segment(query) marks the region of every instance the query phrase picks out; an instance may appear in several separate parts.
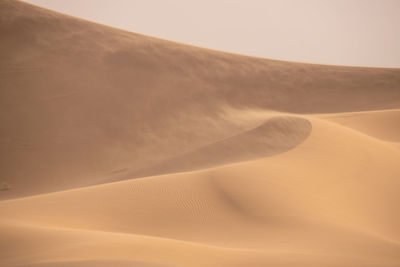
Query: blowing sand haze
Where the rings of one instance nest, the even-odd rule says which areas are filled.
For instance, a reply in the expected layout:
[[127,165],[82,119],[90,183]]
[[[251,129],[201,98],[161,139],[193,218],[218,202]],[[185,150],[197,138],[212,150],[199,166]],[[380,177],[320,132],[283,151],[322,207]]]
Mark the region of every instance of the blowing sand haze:
[[93,23],[18,1],[0,0],[0,267],[136,266],[145,267],[167,266],[194,267],[219,266],[346,267],[398,267],[400,263],[400,69],[332,66],[279,61],[231,54],[162,40]]

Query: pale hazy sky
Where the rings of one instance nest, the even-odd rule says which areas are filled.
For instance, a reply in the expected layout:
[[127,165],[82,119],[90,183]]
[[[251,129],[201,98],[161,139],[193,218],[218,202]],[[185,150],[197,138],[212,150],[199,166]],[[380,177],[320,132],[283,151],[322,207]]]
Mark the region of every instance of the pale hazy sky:
[[243,54],[276,59],[328,64],[374,66],[400,67],[400,0],[26,0],[32,3],[75,16],[135,32],[166,39],[209,48]]

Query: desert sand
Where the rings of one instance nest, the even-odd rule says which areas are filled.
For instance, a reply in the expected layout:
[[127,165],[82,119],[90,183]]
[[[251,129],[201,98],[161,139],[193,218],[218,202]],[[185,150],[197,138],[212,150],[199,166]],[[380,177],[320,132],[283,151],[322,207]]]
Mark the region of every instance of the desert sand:
[[0,4],[0,161],[1,171],[0,182],[11,187],[0,191],[0,266],[50,267],[129,266],[188,266],[373,267],[398,267],[400,261],[400,69],[332,66],[278,61],[225,53],[141,35],[86,21],[18,1],[2,0]]

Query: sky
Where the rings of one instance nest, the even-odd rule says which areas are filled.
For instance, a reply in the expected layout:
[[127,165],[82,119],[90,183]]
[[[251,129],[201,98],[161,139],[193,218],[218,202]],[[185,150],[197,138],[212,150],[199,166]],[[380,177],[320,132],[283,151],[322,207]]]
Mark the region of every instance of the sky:
[[31,3],[67,14],[119,28],[160,38],[213,49],[259,57],[292,61],[326,64],[357,66],[400,67],[400,0],[25,0]]

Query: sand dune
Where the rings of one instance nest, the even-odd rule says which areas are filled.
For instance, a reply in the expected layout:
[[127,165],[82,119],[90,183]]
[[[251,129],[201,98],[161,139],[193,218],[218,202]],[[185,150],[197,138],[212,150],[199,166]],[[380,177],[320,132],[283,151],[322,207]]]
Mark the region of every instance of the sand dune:
[[[277,115],[271,117],[266,113],[263,123],[254,128],[201,147],[195,150],[180,155],[167,160],[159,164],[154,165],[149,168],[128,174],[132,177],[146,176],[186,171],[214,167],[219,165],[243,161],[269,156],[287,151],[294,147],[306,139],[311,131],[311,125],[308,120],[297,117],[293,117]],[[247,119],[256,121],[261,119],[263,115],[260,111],[256,119],[250,115]]]
[[329,120],[354,129],[376,138],[391,142],[400,142],[400,110],[385,110],[383,111],[373,111],[361,112],[345,113],[328,115],[323,117]]
[[[283,266],[367,266],[396,266],[400,259],[399,228],[400,216],[393,212],[393,206],[400,201],[397,190],[400,184],[399,151],[377,140],[335,124],[313,119],[313,130],[310,137],[304,142],[288,152],[270,157],[199,171],[151,177],[1,202],[0,207],[7,223],[19,228],[38,228],[45,232],[72,231],[97,234],[127,236],[134,239],[138,234],[151,244],[149,250],[137,254],[130,251],[124,256],[119,252],[120,259],[141,260],[154,258],[153,249],[159,246],[166,247],[181,255],[189,254],[192,260],[199,253],[209,255],[206,262],[190,262],[183,257],[164,259],[166,263],[182,266],[233,266],[247,258],[246,264],[257,266],[279,263]],[[61,247],[55,254],[47,253],[36,261],[55,260],[66,253],[69,260],[84,260],[87,254],[79,249],[72,252]],[[113,253],[101,253],[107,259],[113,259],[114,251],[123,251],[127,244],[110,241],[110,245],[102,244],[99,249],[96,241],[81,249],[105,250]],[[131,248],[139,249],[145,241],[136,243],[128,240]],[[7,248],[10,244],[5,240],[1,246]],[[335,143],[331,142],[331,135],[336,136]],[[33,253],[27,249],[25,255]],[[24,222],[20,227],[17,222]],[[227,252],[226,258],[221,257]]]
[[358,68],[292,63],[234,55],[160,40],[88,22],[29,5],[19,1],[5,0],[0,3],[0,33],[3,38],[0,44],[0,79],[1,83],[0,100],[2,133],[1,144],[1,159],[2,179],[11,184],[13,190],[1,195],[2,199],[31,195],[96,184],[101,182],[125,179],[130,175],[202,147],[250,129],[255,125],[245,125],[226,119],[225,112],[226,107],[234,109],[254,109],[309,113],[342,112],[398,108],[400,104],[400,69]]
[[393,267],[400,266],[400,217],[397,206],[400,201],[400,69],[329,66],[285,62],[236,55],[179,44],[107,27],[33,6],[19,1],[3,0],[0,6],[0,73],[0,168],[0,186],[3,181],[12,187],[8,190],[0,190],[0,266],[54,267],[79,266],[222,266]]

